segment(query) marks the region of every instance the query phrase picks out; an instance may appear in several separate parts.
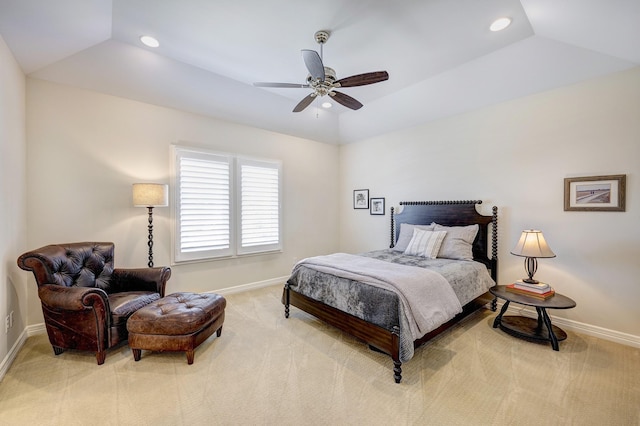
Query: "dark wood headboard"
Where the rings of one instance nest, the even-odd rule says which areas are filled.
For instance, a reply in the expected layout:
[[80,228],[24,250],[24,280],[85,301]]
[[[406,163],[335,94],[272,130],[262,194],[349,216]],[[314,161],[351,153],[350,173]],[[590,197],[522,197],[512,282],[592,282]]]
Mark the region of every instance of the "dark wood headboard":
[[[486,265],[493,280],[497,283],[498,258],[497,249],[498,230],[497,225],[497,207],[493,206],[491,216],[480,215],[475,207],[483,202],[479,200],[467,200],[465,201],[428,201],[410,202],[404,201],[399,203],[403,207],[401,212],[395,212],[394,207],[391,207],[391,248],[393,248],[398,237],[400,229],[400,224],[404,223],[418,225],[427,225],[434,222],[444,226],[463,226],[479,224],[479,231],[473,244],[473,255],[475,260]],[[492,240],[489,248],[489,236]]]

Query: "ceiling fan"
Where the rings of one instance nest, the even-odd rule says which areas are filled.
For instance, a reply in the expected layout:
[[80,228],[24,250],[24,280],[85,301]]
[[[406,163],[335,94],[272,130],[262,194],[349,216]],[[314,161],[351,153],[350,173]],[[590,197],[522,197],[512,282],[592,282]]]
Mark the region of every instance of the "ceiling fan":
[[304,49],[301,51],[304,62],[309,72],[306,84],[282,83],[256,82],[254,86],[259,87],[282,88],[309,88],[314,91],[301,100],[292,111],[295,112],[301,112],[312,103],[315,98],[327,95],[331,97],[337,102],[353,110],[358,110],[364,105],[352,97],[335,90],[337,88],[361,86],[372,84],[388,80],[389,76],[386,71],[379,71],[355,75],[337,80],[335,70],[329,67],[324,66],[322,56],[322,50],[323,46],[328,40],[330,33],[327,31],[319,31],[315,33],[315,40],[320,46],[320,54],[313,50]]

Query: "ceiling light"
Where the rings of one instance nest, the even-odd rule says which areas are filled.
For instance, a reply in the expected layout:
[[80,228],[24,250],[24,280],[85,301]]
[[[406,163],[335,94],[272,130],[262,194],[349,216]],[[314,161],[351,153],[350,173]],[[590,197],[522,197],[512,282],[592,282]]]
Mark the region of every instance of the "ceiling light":
[[159,44],[158,40],[153,37],[149,36],[140,36],[140,41],[145,45],[149,47],[155,48],[159,46]]
[[325,108],[331,108],[332,106],[333,105],[329,102],[324,102],[323,104],[322,102],[322,107]]
[[499,31],[503,30],[509,26],[511,22],[511,19],[507,17],[503,17],[496,19],[489,27],[491,31]]

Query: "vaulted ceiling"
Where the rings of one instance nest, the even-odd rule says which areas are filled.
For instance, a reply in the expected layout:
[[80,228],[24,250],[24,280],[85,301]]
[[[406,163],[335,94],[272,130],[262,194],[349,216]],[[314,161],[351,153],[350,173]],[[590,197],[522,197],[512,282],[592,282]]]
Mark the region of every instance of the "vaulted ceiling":
[[[28,76],[81,88],[206,115],[279,132],[330,143],[348,143],[414,125],[640,65],[640,0],[323,0],[55,0],[0,0],[0,34]],[[253,87],[252,82],[306,83],[307,72],[299,50],[304,49],[320,50],[313,35],[317,30],[328,30],[331,36],[323,48],[324,65],[334,68],[339,78],[371,71],[388,70],[390,80],[372,85],[341,89],[365,105],[355,112],[337,104],[325,110],[318,100],[301,113],[292,113],[293,107],[311,91],[303,88],[277,89]],[[503,15],[512,19],[511,25],[499,33],[488,30],[492,21]],[[151,49],[140,42],[141,35],[152,35],[161,46]]]

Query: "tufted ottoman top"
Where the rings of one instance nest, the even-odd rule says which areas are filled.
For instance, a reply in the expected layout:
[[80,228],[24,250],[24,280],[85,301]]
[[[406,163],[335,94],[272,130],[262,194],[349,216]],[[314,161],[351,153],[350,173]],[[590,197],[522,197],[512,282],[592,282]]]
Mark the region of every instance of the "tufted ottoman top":
[[136,312],[128,319],[127,328],[130,333],[168,335],[186,335],[199,331],[222,314],[226,306],[226,301],[223,296],[216,294],[201,294],[183,292],[179,293],[173,293],[144,307]]

